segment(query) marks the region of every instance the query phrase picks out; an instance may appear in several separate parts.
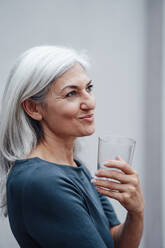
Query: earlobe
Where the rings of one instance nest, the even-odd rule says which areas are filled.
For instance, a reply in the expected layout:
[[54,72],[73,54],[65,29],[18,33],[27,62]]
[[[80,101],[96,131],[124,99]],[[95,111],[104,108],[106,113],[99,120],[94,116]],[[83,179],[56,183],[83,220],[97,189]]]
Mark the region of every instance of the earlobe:
[[42,115],[41,110],[39,104],[35,103],[34,101],[30,99],[26,99],[26,100],[22,102],[22,106],[25,112],[32,118],[36,120],[41,121],[42,119]]

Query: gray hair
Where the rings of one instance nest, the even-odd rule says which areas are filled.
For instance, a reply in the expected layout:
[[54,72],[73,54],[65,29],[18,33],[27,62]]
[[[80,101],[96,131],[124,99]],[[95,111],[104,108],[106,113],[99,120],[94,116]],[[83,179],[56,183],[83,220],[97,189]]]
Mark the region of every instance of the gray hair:
[[30,98],[37,103],[44,104],[44,99],[52,84],[56,79],[76,63],[78,63],[86,70],[89,64],[88,59],[84,52],[80,53],[72,49],[58,46],[39,46],[30,49],[23,53],[17,60],[11,71],[8,79],[6,85],[2,99],[0,122],[0,159],[1,181],[0,189],[2,198],[1,202],[2,214],[7,217],[6,191],[6,183],[7,177],[16,159],[24,159],[43,137],[43,132],[39,122],[27,115],[22,106],[22,102],[27,99]]

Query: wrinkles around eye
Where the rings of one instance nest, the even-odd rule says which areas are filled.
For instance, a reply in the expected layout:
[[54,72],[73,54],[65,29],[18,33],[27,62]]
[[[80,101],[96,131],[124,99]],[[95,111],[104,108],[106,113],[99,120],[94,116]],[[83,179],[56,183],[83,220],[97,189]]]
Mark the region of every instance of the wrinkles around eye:
[[[70,97],[74,96],[78,94],[78,92],[74,90],[75,91],[72,91],[68,93],[67,93],[65,97]],[[86,92],[91,92],[93,89],[93,85],[89,85],[86,90],[88,91]]]

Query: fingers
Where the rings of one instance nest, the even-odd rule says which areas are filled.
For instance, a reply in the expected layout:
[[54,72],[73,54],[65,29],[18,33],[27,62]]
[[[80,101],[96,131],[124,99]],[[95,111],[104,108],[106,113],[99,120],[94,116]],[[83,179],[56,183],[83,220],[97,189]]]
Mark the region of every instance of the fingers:
[[97,191],[101,194],[105,195],[106,196],[114,199],[120,202],[123,207],[128,211],[133,212],[137,214],[138,213],[143,213],[144,211],[144,198],[142,193],[140,189],[138,190],[135,188],[130,189],[132,190],[128,190],[124,192],[120,192],[115,190],[111,190],[106,188],[101,187],[97,187]]
[[127,208],[128,202],[132,200],[130,199],[135,199],[133,202],[134,204],[136,201],[136,199],[137,190],[136,186],[129,184],[122,184],[106,180],[94,180],[98,182],[91,182],[95,185],[98,192],[104,195],[119,201],[123,206]]
[[116,157],[117,160],[125,162],[124,159],[122,159],[119,155],[117,156]]
[[[129,183],[135,185],[137,185],[139,182],[138,174],[135,170],[131,168],[129,164],[127,164],[119,155],[118,157],[117,155],[116,160],[110,160],[103,164],[107,167],[109,168],[113,168],[110,170],[106,169],[100,169],[94,174],[98,177],[103,177],[113,179],[118,181],[123,184],[125,184]],[[118,169],[120,171],[115,170],[112,169]]]
[[92,183],[98,187],[96,188],[100,188],[101,187],[108,190],[119,192],[134,192],[135,190],[135,186],[128,184],[123,184],[116,182],[105,180],[92,180]]
[[[135,201],[136,203],[136,197],[133,201],[133,203],[129,204],[129,201],[132,201],[133,195],[137,194],[136,193],[136,191],[132,192],[127,191],[123,192],[115,191],[106,189],[99,187],[97,187],[97,191],[102,194],[106,196],[114,199],[119,201],[127,210],[129,210],[129,206],[131,208],[129,205],[133,205],[134,203]],[[134,205],[132,208],[135,208]],[[141,203],[137,204],[140,205],[140,204]],[[138,198],[137,201],[138,203]]]
[[104,177],[116,180],[123,184],[129,183],[131,179],[129,175],[124,174],[121,172],[113,170],[111,170],[101,169],[97,171],[98,172],[94,174],[98,177]]
[[[101,169],[96,172],[95,174],[98,178],[93,181],[92,179],[92,183],[96,186],[97,191],[106,196],[114,199],[120,202],[123,206],[128,211],[136,213],[142,212],[144,209],[144,199],[140,185],[140,181],[139,178],[138,173],[134,170],[122,159],[118,156],[115,160],[111,160],[107,161],[105,165],[107,169]],[[103,178],[107,178],[105,180],[101,179]],[[111,170],[107,168],[112,168]],[[112,179],[113,180],[108,180],[108,179]],[[114,170],[117,169],[119,170]],[[114,180],[116,181],[111,181]]]
[[120,203],[122,201],[121,196],[122,194],[116,191],[106,189],[99,187],[97,189],[99,192],[100,193],[106,196],[114,199],[119,201]]
[[[119,171],[113,170],[102,169],[98,170],[95,174],[97,177],[98,178],[102,179],[102,177],[109,179],[112,179],[119,182],[121,184],[128,184],[132,185],[136,187],[140,182],[139,181],[139,177],[138,173],[134,170],[133,170],[132,174],[125,174]],[[106,179],[105,181],[107,181]]]
[[104,166],[111,168],[114,168],[119,169],[126,174],[133,174],[134,172],[134,171],[130,166],[129,164],[128,164],[118,156],[117,159],[118,160],[109,160],[104,163]]

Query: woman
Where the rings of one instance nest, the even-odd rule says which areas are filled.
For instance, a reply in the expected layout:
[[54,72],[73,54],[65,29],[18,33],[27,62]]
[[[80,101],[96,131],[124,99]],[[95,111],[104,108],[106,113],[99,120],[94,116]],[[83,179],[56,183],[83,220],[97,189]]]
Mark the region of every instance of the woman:
[[[129,247],[133,248],[138,247],[143,229],[143,220],[144,202],[137,174],[129,165],[119,158],[107,163],[108,167],[118,168],[123,172],[99,170],[97,174],[100,180],[91,181],[92,177],[87,167],[74,158],[74,146],[76,138],[89,135],[95,131],[94,118],[95,100],[92,90],[93,84],[86,73],[88,63],[84,56],[71,49],[51,46],[42,46],[33,48],[25,52],[17,61],[12,70],[3,95],[0,132],[1,169],[7,179],[7,194],[3,186],[3,205],[5,210],[5,200],[7,195],[7,206],[10,225],[13,233],[21,248],[75,248],[94,248]],[[117,199],[128,211],[125,223],[121,225],[107,197]],[[117,183],[101,180],[101,177],[113,178],[121,183]]]

